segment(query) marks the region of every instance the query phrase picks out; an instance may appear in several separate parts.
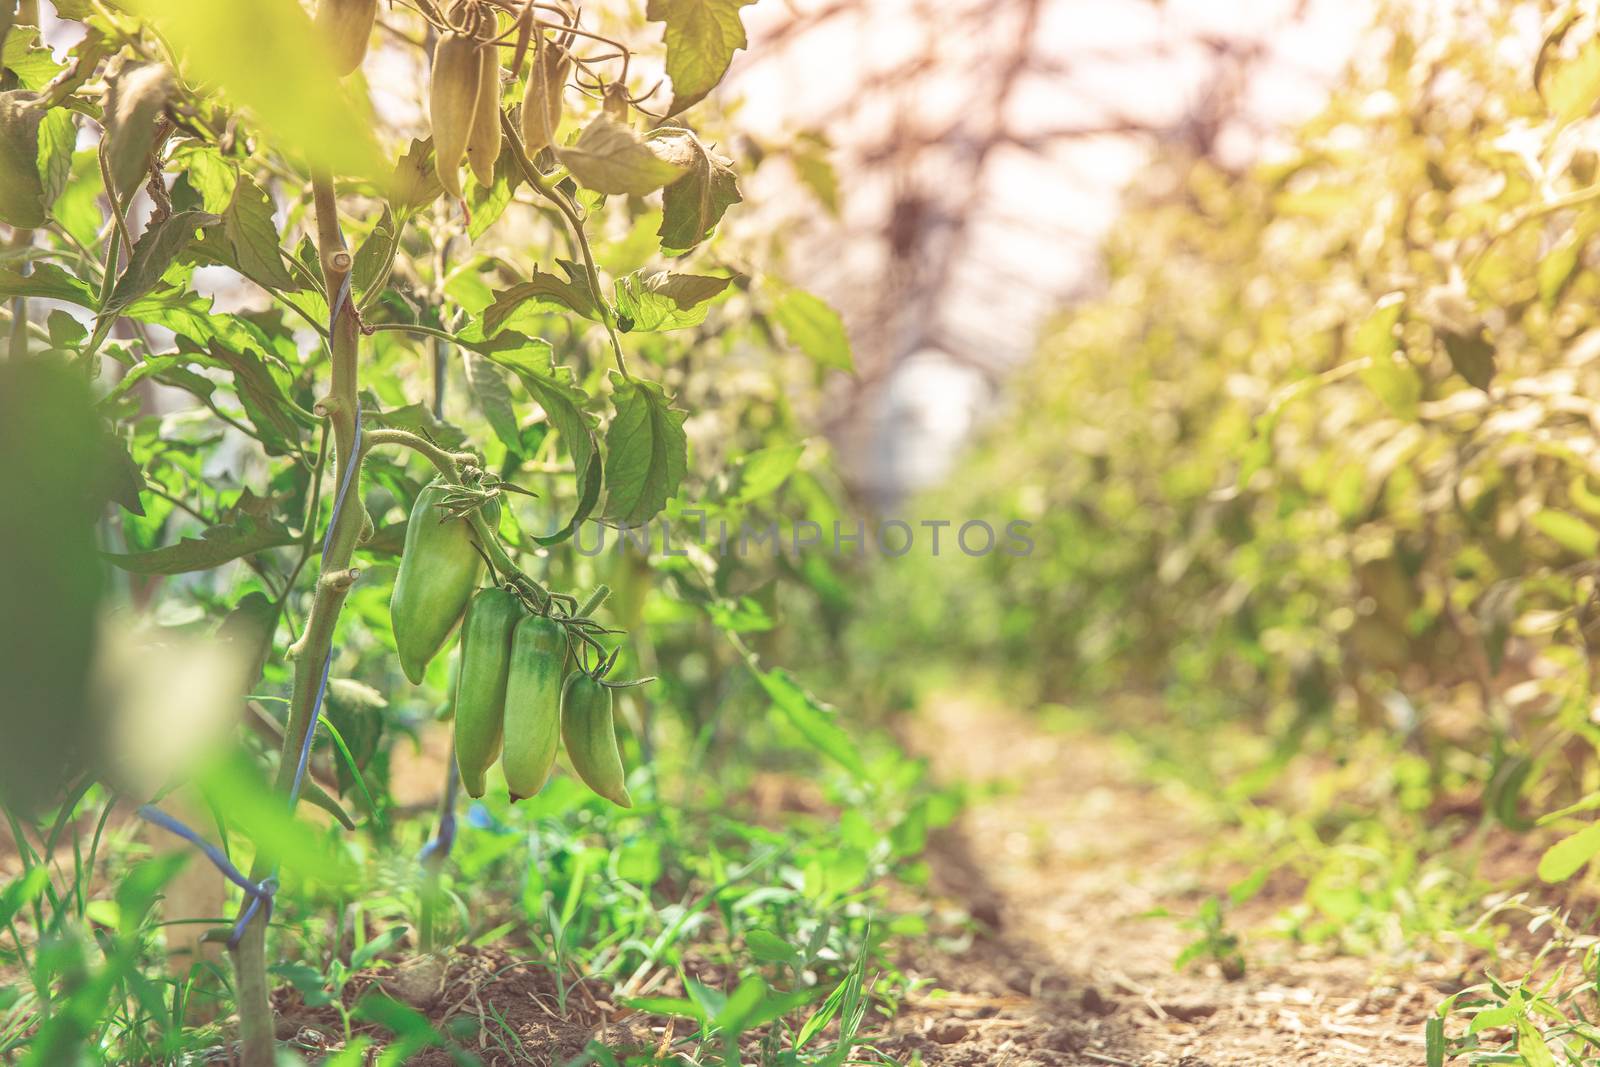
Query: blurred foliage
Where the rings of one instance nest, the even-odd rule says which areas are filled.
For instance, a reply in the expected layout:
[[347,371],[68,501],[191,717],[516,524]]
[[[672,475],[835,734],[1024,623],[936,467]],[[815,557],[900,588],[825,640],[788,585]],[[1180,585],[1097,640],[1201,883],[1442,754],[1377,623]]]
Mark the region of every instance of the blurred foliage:
[[[1600,43],[1594,18],[1554,4],[1483,5],[1451,13],[1393,5],[1324,112],[1246,175],[1168,156],[1134,193],[1106,253],[1104,294],[1064,313],[985,441],[929,512],[1031,520],[1035,553],[902,564],[884,589],[905,623],[881,649],[939,647],[994,663],[1014,694],[1076,699],[1132,690],[1160,698],[1116,721],[1140,737],[1166,770],[1231,805],[1234,817],[1300,856],[1310,905],[1297,936],[1361,938],[1361,921],[1404,912],[1409,934],[1452,928],[1474,883],[1434,868],[1434,854],[1474,826],[1522,835],[1543,815],[1572,835],[1600,804],[1593,646],[1600,523],[1600,277],[1597,265]],[[1537,872],[1552,882],[1576,874],[1600,848],[1588,829],[1550,848]],[[1274,799],[1310,817],[1292,820],[1257,803]],[[1539,829],[1524,869],[1554,839]]]

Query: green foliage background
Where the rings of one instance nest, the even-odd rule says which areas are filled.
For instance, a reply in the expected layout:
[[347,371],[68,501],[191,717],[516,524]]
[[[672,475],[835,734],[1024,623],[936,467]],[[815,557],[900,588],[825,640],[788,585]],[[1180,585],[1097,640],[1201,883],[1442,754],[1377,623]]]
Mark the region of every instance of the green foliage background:
[[[1160,701],[1117,722],[1258,830],[1270,822],[1255,805],[1297,800],[1314,811],[1298,852],[1321,851],[1299,867],[1321,919],[1358,938],[1345,902],[1410,913],[1426,930],[1450,928],[1471,880],[1429,914],[1425,858],[1482,826],[1551,842],[1540,816],[1571,834],[1598,808],[1593,644],[1600,521],[1600,341],[1594,100],[1600,88],[1600,46],[1591,20],[1552,3],[1452,16],[1393,5],[1324,112],[1246,175],[1169,155],[1134,192],[1106,252],[1104,294],[1065,312],[1018,385],[1017,399],[929,513],[1026,517],[1040,548],[1031,556],[947,561],[891,579],[886,596],[910,605],[911,625],[894,649],[935,646],[991,662],[1012,694],[1086,702],[1131,690]],[[1596,850],[1588,833],[1539,865],[1548,880],[1570,877]],[[1380,838],[1385,858],[1327,879],[1328,856]],[[1527,29],[1543,15],[1547,36],[1536,67]],[[1378,870],[1403,851],[1400,876]]]

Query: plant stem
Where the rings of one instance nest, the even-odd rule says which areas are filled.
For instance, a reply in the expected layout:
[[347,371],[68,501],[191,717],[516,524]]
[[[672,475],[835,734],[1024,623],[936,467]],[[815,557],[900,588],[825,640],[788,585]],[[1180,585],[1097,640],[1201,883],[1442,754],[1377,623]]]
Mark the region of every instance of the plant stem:
[[[332,425],[336,452],[335,485],[343,485],[347,477],[353,480],[320,564],[313,603],[302,634],[293,649],[296,653],[292,699],[275,788],[286,795],[292,788],[300,753],[309,733],[315,728],[314,707],[325,663],[330,655],[335,626],[353,577],[349,563],[365,518],[358,483],[359,455],[356,448],[358,326],[353,307],[338,300],[352,264],[341,235],[331,177],[321,174],[312,178],[318,239],[330,307],[339,307],[330,342],[332,371],[330,394],[320,406]],[[241,1067],[273,1067],[275,1056],[272,1015],[266,972],[265,945],[266,913],[264,908],[255,913],[234,953],[241,1041]],[[270,871],[259,858],[250,873],[253,881],[264,879]]]
[[618,369],[624,378],[631,378],[617,333],[612,309],[602,293],[597,267],[581,219],[573,205],[557,187],[554,177],[541,174],[530,160],[522,143],[520,132],[506,115],[502,113],[501,120],[503,133],[511,149],[515,160],[524,177],[535,190],[552,202],[563,217],[571,231],[572,238],[584,261],[592,297],[608,335]]

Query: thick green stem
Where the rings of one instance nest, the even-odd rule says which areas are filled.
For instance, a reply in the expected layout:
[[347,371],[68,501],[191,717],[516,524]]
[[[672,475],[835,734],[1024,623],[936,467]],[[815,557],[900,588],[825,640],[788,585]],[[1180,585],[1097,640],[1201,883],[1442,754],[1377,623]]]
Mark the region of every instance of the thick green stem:
[[[349,564],[365,518],[358,485],[357,415],[357,354],[359,330],[353,307],[341,305],[330,341],[332,368],[330,394],[317,406],[333,427],[337,461],[334,486],[351,481],[321,564],[312,606],[302,635],[293,647],[295,670],[292,698],[276,784],[285,795],[292,788],[300,753],[314,726],[314,705],[341,608],[356,575]],[[272,1016],[266,972],[265,938],[266,918],[263,908],[247,926],[233,956],[237,975],[242,1067],[273,1067],[275,1056]],[[341,238],[331,177],[317,176],[313,180],[318,240],[330,308],[336,306],[353,261]],[[251,872],[252,881],[265,878],[271,871],[258,859]]]

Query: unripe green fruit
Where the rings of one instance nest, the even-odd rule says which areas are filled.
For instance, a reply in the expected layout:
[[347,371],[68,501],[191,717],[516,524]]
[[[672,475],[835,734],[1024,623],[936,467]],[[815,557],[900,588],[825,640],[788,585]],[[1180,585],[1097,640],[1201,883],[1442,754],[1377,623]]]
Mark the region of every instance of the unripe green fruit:
[[446,191],[459,200],[462,196],[459,169],[467,150],[477,109],[482,66],[478,42],[469,36],[449,32],[440,37],[434,53],[431,84],[430,111],[437,173]]
[[480,186],[488,188],[494,184],[495,167],[500,152],[502,137],[500,120],[501,84],[501,65],[499,48],[493,44],[485,44],[479,49],[480,75],[472,128],[466,151],[469,165]]
[[474,798],[483,796],[485,789],[485,772],[499,754],[502,741],[505,700],[513,633],[524,612],[516,596],[501,588],[485,588],[474,595],[469,603],[463,628],[460,665],[455,702],[455,743],[457,763],[464,789]]
[[614,729],[612,692],[608,687],[581,672],[575,672],[567,678],[561,702],[562,737],[574,769],[582,780],[597,794],[623,807],[631,807],[631,799],[625,784],[625,774]]
[[315,25],[333,57],[335,73],[340,77],[348,75],[360,66],[366,54],[377,11],[377,0],[319,0],[315,18]]
[[[478,584],[483,566],[467,519],[449,519],[439,506],[446,496],[446,487],[434,482],[420,491],[410,514],[401,562],[391,598],[391,620],[402,669],[412,684],[421,684],[430,661],[443,648],[461,618],[471,594]],[[485,513],[492,523],[498,519],[498,504],[491,502]]]
[[502,765],[513,802],[537,794],[548,780],[554,765],[561,734],[562,675],[567,652],[566,636],[562,625],[546,617],[530,615],[517,624],[513,639],[505,702]]

